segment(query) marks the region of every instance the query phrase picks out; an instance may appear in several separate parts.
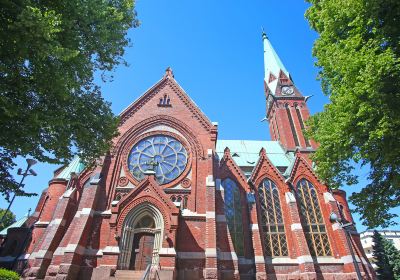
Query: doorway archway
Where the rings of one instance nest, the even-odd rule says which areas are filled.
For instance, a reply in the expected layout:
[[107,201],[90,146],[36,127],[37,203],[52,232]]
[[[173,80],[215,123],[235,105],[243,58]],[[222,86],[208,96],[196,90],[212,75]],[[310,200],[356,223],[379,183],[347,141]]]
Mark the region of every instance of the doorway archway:
[[122,238],[120,244],[120,255],[118,265],[119,269],[128,270],[144,270],[148,264],[156,265],[159,261],[158,253],[162,245],[162,239],[164,228],[164,223],[162,215],[156,207],[149,203],[143,203],[130,211],[124,221],[122,231]]

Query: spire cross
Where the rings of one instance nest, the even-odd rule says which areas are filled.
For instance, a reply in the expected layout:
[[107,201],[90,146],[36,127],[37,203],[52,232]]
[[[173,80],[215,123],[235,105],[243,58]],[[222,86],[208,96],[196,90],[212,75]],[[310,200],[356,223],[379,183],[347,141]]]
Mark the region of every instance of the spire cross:
[[263,40],[268,38],[267,37],[267,36],[265,32],[264,27],[261,27],[262,31],[262,36]]
[[159,162],[155,161],[153,157],[149,162],[146,162],[146,164],[151,166],[150,169],[147,170],[155,171],[156,166],[160,165],[159,164]]

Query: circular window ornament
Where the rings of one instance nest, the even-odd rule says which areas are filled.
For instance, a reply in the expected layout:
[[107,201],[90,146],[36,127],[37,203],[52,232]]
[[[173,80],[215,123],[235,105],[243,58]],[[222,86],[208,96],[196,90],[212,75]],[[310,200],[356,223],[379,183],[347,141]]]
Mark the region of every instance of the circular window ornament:
[[179,141],[172,137],[163,135],[157,135],[155,136],[151,136],[143,139],[134,145],[128,156],[128,167],[134,178],[140,181],[145,177],[144,173],[148,170],[154,170],[156,179],[159,184],[166,184],[177,178],[185,170],[188,160],[188,154],[184,146]]

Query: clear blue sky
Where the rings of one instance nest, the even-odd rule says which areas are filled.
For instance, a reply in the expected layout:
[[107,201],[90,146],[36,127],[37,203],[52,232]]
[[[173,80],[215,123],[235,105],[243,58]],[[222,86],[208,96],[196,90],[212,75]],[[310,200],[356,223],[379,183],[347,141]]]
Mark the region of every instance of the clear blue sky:
[[[261,27],[263,26],[275,49],[303,95],[315,95],[308,102],[311,113],[321,111],[328,100],[321,92],[320,85],[316,79],[318,70],[314,66],[314,59],[312,55],[312,46],[317,34],[311,30],[303,15],[309,4],[301,1],[286,0],[276,1],[229,1],[225,0],[185,1],[172,0],[168,1],[138,0],[136,9],[141,23],[140,27],[129,32],[129,36],[132,40],[132,47],[127,49],[125,57],[130,66],[126,67],[120,66],[113,74],[114,80],[102,86],[105,99],[111,102],[114,114],[118,114],[145,91],[161,78],[168,66],[172,67],[176,79],[207,116],[213,121],[219,122],[219,139],[253,139],[270,140],[267,123],[260,122],[265,113],[265,99],[263,89],[263,53],[261,35]],[[52,177],[52,172],[57,166],[39,163],[34,168],[39,175],[35,177],[28,177],[26,181],[26,190],[34,192],[41,192]],[[38,198],[18,198],[11,209],[19,217],[23,216],[30,207],[34,210]],[[345,188],[348,193],[359,190],[365,182],[367,170],[356,170],[363,178],[358,186]],[[364,230],[356,215],[358,230]],[[1,207],[5,208],[5,201],[0,199]],[[19,161],[20,167],[25,167],[24,161]]]

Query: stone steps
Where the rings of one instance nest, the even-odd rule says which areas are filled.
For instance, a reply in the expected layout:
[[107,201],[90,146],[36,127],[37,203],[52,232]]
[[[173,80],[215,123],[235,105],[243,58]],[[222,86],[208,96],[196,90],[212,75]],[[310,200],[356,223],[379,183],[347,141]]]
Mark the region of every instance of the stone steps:
[[144,271],[132,270],[116,270],[114,278],[116,280],[140,280],[142,277],[144,273]]

